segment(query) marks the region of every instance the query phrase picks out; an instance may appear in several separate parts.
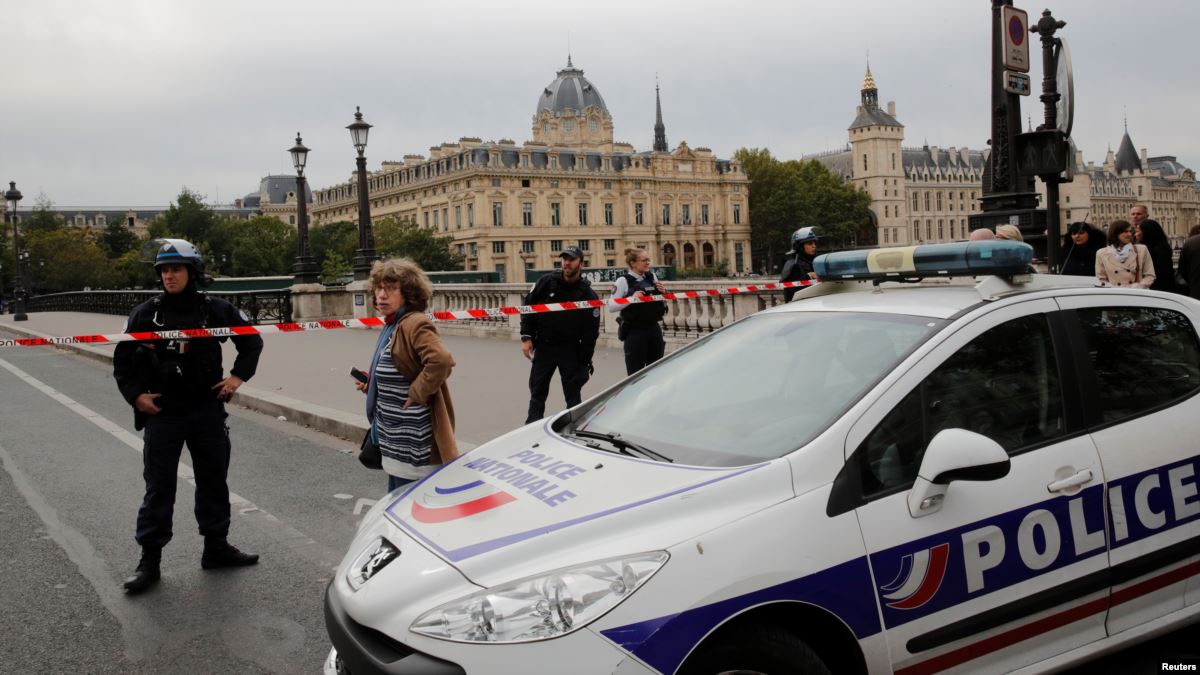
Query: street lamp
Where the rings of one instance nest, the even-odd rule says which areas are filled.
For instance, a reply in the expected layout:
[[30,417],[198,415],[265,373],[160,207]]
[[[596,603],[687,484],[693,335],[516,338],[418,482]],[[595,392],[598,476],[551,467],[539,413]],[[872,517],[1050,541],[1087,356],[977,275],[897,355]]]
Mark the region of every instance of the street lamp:
[[377,257],[374,247],[374,238],[372,230],[368,197],[366,159],[364,154],[369,130],[372,126],[364,121],[360,109],[356,106],[355,121],[346,127],[351,133],[353,144],[357,151],[358,212],[359,218],[359,247],[356,251],[353,267],[355,281],[365,281],[369,276],[372,263]]
[[19,246],[17,215],[17,208],[23,196],[15,185],[15,181],[10,181],[10,187],[4,196],[12,222],[13,228],[14,283],[13,288],[14,299],[13,304],[13,314],[14,321],[24,321],[28,318],[25,312],[24,291],[22,284],[20,260],[18,256]]
[[289,151],[297,174],[296,181],[298,241],[297,254],[292,269],[294,276],[294,285],[313,284],[318,282],[317,268],[310,252],[307,207],[307,192],[303,173],[305,168],[309,149],[303,145],[299,131],[297,132],[296,143]]

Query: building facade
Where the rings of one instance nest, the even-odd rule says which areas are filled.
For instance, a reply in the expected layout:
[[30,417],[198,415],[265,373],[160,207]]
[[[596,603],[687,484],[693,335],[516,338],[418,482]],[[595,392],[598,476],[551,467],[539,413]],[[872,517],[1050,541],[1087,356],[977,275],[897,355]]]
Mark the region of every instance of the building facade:
[[[465,258],[467,270],[499,271],[501,281],[524,281],[524,269],[547,269],[558,265],[562,248],[577,244],[584,252],[587,267],[624,267],[623,250],[631,245],[647,249],[656,262],[681,268],[714,267],[726,261],[732,273],[750,271],[750,225],[748,207],[748,181],[738,161],[718,159],[708,147],[691,148],[685,141],[669,150],[657,89],[655,133],[651,151],[638,151],[629,143],[614,141],[614,121],[598,90],[568,58],[568,65],[539,93],[529,140],[519,145],[508,138],[488,143],[472,136],[431,147],[429,156],[407,155],[400,161],[386,161],[368,176],[371,221],[390,217],[406,219],[452,239],[454,249]],[[315,225],[341,221],[357,222],[357,183],[353,180],[315,191],[312,218]]]

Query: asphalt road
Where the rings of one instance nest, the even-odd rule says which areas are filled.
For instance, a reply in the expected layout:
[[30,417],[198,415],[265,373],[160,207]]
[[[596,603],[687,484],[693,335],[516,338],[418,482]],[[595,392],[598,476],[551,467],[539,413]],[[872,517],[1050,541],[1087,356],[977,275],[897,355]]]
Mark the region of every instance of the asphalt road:
[[[133,432],[131,411],[117,393],[107,367],[54,350],[32,349],[0,353],[0,632],[0,673],[316,673],[329,649],[321,607],[323,591],[352,536],[360,512],[385,493],[382,474],[363,469],[352,456],[352,444],[259,414],[231,407],[233,520],[230,539],[237,547],[263,555],[258,567],[202,572],[199,563],[202,542],[193,522],[186,452],[177,501],[174,542],[164,551],[162,583],[144,596],[125,597],[120,585],[136,564],[140,552],[133,539],[134,518],[142,494],[140,435]],[[1197,661],[1198,624],[1080,668],[1073,672],[1157,673],[1162,660]]]

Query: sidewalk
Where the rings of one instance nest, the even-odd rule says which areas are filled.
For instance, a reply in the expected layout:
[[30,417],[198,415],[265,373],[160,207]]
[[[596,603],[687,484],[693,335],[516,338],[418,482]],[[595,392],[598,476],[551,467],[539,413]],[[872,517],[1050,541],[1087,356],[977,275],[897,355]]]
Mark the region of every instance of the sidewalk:
[[[354,387],[348,372],[352,365],[366,370],[378,332],[370,329],[344,329],[327,331],[264,335],[265,345],[256,376],[238,391],[233,403],[355,441],[365,433],[364,397]],[[457,363],[449,382],[456,418],[456,434],[463,449],[470,449],[523,424],[527,410],[529,365],[516,341],[450,336],[442,336]],[[19,333],[39,337],[121,333],[125,317],[89,313],[51,312],[28,314],[28,321],[13,322],[11,314],[0,315],[0,336],[7,337]],[[624,362],[621,350],[598,348],[594,359],[595,373],[583,392],[585,399],[624,378]],[[58,347],[0,347],[0,359],[17,350],[65,349],[110,363],[113,345],[70,345]],[[546,406],[548,416],[566,407],[556,374]],[[233,362],[233,345],[225,342],[225,369]]]

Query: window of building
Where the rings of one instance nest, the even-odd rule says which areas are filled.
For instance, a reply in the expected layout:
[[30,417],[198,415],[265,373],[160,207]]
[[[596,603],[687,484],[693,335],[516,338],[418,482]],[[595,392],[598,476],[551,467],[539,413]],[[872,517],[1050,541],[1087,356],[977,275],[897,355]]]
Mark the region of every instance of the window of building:
[[478,252],[478,245],[476,242],[472,242],[469,244],[470,254],[473,257],[477,256]]
[[474,226],[473,209],[473,204],[467,204],[466,208],[467,218],[467,224],[469,228]]
[[690,210],[690,205],[684,204],[681,208],[681,220],[682,224],[687,225],[691,225]]
[[868,169],[867,154],[866,156],[865,152],[862,156],[862,167],[865,173]]
[[885,206],[885,218],[890,217],[890,206],[886,205]]
[[492,214],[493,226],[499,227],[503,225],[503,206],[501,202],[492,202]]
[[740,185],[734,185],[732,190],[735,194],[740,192]]
[[942,191],[938,191],[936,195],[937,204],[937,208],[940,212],[943,208],[943,195]]
[[563,240],[550,240],[550,248],[551,252],[557,253],[562,251],[563,247]]
[[700,225],[709,225],[709,206],[706,204],[702,204],[700,207],[701,210],[700,215]]
[[635,217],[635,225],[644,225],[644,207],[643,203],[634,203]]
[[[289,215],[289,224],[294,225],[296,224],[296,216],[294,215]],[[100,221],[100,217],[99,219],[98,217],[97,222],[98,225],[102,224]]]
[[938,239],[941,240],[945,238],[944,223],[943,219],[938,219],[938,228],[937,226]]
[[612,181],[604,181],[603,184],[603,188],[606,190],[611,190],[613,185]]
[[[530,187],[530,179],[521,179],[521,187],[526,188]],[[528,162],[528,156],[522,156],[522,159],[525,166],[527,166]]]
[[733,204],[733,220],[734,224],[741,224],[741,204]]
[[932,219],[926,219],[926,240],[932,240],[933,236],[932,223]]
[[614,205],[611,203],[604,203],[603,207],[604,209],[604,224],[610,226],[614,224]]
[[670,225],[670,204],[662,204],[662,225]]
[[550,204],[551,218],[551,226],[561,226],[561,204],[556,202]]
[[913,234],[912,236],[913,242],[920,241],[920,230],[919,221],[914,221],[913,228]]
[[532,226],[533,206],[532,202],[522,202],[522,224],[525,226]]
[[[1065,427],[1061,391],[1048,322],[1043,314],[1018,318],[990,329],[953,354],[898,404],[860,444],[853,461],[858,465],[865,494],[900,488],[913,482],[929,441],[943,429],[960,428],[987,436],[1011,453],[1063,435]],[[1022,344],[1022,349],[1011,349],[1012,344]]]
[[1076,312],[1086,343],[1083,353],[1091,366],[1084,382],[1096,393],[1104,422],[1112,422],[1137,416],[1194,393],[1200,385],[1200,350],[1195,329],[1185,315],[1166,309],[1123,307],[1079,308]]
[[579,240],[578,243],[579,248],[583,251],[589,251],[589,240],[583,239],[585,240]]
[[924,194],[924,209],[927,211],[931,210],[931,205],[930,192],[926,191]]
[[462,225],[462,219],[461,206],[454,206],[455,220],[455,225],[456,229],[461,229]]
[[615,239],[605,239],[603,243],[604,247],[604,250],[609,251],[615,250]]
[[577,183],[577,189],[581,190],[586,189],[586,181],[582,180],[578,180]]
[[491,186],[494,187],[500,187],[501,185],[501,179],[499,178],[492,178],[491,181]]
[[588,219],[587,221],[588,214],[587,203],[582,203],[582,202],[578,204],[579,225],[584,226],[588,226]]
[[564,131],[568,132],[572,132],[574,129],[574,124],[573,120],[564,120],[562,124]]
[[432,222],[433,229],[437,229],[439,224],[438,212],[435,208],[432,212],[433,220],[433,224]]
[[522,243],[522,249],[521,249],[523,253],[535,253],[535,240],[523,240]]
[[456,247],[457,254],[461,257],[465,257],[465,244],[458,244]]
[[633,189],[639,190],[642,189],[642,181],[638,180],[640,181],[634,181],[633,184]]
[[590,118],[588,121],[589,130],[593,132],[597,132],[599,128],[599,124],[598,120],[594,118]]
[[549,187],[552,188],[558,188],[559,186],[559,181],[557,180],[550,180],[549,183]]
[[919,195],[915,191],[912,195],[912,211],[916,213],[919,209]]
[[423,225],[427,230],[430,226],[430,215],[429,211],[423,211]]
[[895,170],[896,166],[896,157],[895,153],[891,153],[891,166],[892,170]]
[[741,274],[744,270],[744,245],[740,242],[734,243],[735,257],[735,271]]
[[505,241],[492,241],[492,254],[503,254],[505,251]]

